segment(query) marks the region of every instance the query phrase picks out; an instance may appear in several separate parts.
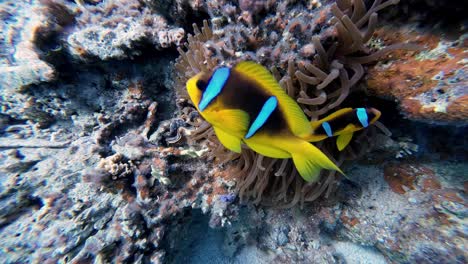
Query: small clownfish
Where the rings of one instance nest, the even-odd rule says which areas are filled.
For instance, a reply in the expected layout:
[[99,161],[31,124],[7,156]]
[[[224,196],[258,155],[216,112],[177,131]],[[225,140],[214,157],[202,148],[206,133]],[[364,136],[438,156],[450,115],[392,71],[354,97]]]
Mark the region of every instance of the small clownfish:
[[[343,173],[323,152],[309,142],[322,140],[330,136],[338,136],[337,145],[343,149],[351,139],[352,133],[377,120],[373,110],[355,110],[348,108],[340,110],[321,120],[310,122],[298,104],[281,88],[279,84],[266,68],[254,62],[246,61],[238,64],[231,68],[227,67],[219,67],[211,73],[199,73],[187,81],[187,91],[193,103],[203,118],[213,126],[216,135],[220,142],[229,150],[240,153],[242,142],[256,152],[267,157],[283,159],[292,158],[295,166],[302,177],[309,182],[317,181],[321,169],[334,170]],[[363,120],[358,123],[354,121],[353,112],[358,114],[357,120]],[[344,124],[345,121],[350,121],[352,125]],[[373,113],[371,118],[366,113]]]
[[336,143],[338,150],[342,151],[349,143],[352,139],[353,133],[367,127],[377,121],[381,115],[380,111],[374,108],[343,108],[320,120],[311,122],[313,133],[304,139],[310,142],[314,142],[323,140],[329,137],[337,136]]

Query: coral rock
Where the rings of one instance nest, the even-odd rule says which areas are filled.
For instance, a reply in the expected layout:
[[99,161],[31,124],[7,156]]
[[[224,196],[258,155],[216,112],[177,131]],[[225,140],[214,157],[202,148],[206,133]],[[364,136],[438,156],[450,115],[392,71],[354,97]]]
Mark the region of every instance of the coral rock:
[[[1,14],[10,14],[1,17],[0,26],[1,30],[0,59],[0,89],[10,90],[14,91],[18,88],[35,83],[43,82],[52,80],[55,76],[55,71],[49,64],[40,59],[35,46],[36,36],[37,32],[42,28],[49,28],[49,24],[46,18],[39,10],[40,5],[37,1],[23,2],[7,1],[1,4],[0,8]],[[8,97],[10,92],[6,92]]]
[[68,36],[67,41],[69,45],[69,52],[79,58],[83,58],[96,57],[102,60],[119,59],[140,55],[139,47],[147,42],[152,43],[157,49],[166,48],[172,45],[179,45],[185,35],[185,31],[181,28],[177,28],[170,26],[164,17],[152,11],[140,1],[132,0],[120,0],[118,1],[103,1],[95,6],[87,5],[86,7],[76,19],[78,23],[75,27],[74,31]]
[[412,52],[396,52],[385,62],[381,62],[369,70],[367,83],[371,92],[379,96],[394,98],[399,101],[403,113],[409,118],[432,123],[451,123],[466,124],[468,119],[468,78],[466,77],[468,60],[466,52],[466,41],[462,35],[454,41],[435,35],[431,32],[419,30],[412,30],[408,27],[398,28],[384,27],[377,31],[374,41],[382,40],[386,43],[403,42],[415,42],[422,46],[424,51]]

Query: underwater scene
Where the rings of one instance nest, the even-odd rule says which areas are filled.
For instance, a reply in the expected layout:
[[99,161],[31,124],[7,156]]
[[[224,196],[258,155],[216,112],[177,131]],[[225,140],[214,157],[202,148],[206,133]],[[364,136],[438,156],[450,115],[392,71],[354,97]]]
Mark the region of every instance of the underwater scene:
[[316,263],[363,264],[408,263],[468,263],[468,5],[455,0],[13,0],[0,0],[0,263],[128,263],[223,264]]

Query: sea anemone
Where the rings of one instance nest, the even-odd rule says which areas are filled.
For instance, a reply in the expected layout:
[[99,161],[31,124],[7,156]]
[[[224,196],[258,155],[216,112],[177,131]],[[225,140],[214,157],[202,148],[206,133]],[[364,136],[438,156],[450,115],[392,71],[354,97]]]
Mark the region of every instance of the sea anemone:
[[[248,36],[240,29],[236,32],[229,32],[230,38],[226,37],[227,33],[216,34],[205,20],[201,30],[194,24],[194,36],[189,34],[185,51],[179,47],[180,56],[176,62],[176,84],[178,96],[182,110],[182,118],[194,128],[190,136],[191,142],[206,145],[210,150],[206,156],[219,164],[231,164],[237,168],[235,175],[239,197],[243,200],[250,200],[257,204],[259,203],[284,207],[289,207],[301,203],[313,201],[323,194],[327,197],[337,185],[336,171],[323,171],[318,182],[306,183],[299,175],[290,159],[275,159],[262,156],[245,147],[241,154],[233,153],[225,149],[218,141],[211,126],[197,115],[196,111],[190,104],[185,88],[186,80],[199,72],[208,72],[214,70],[220,64],[234,64],[239,61],[258,58],[258,53],[244,52],[239,56],[232,43],[239,40],[234,36],[244,36],[244,42],[255,42],[255,35]],[[373,52],[366,43],[371,39],[377,23],[377,11],[395,3],[399,0],[380,1],[376,0],[368,9],[362,0],[340,0],[328,7],[333,16],[331,20],[332,26],[322,34],[312,36],[302,53],[311,56],[294,60],[290,58],[286,61],[287,66],[285,70],[274,66],[284,64],[281,57],[271,53],[270,69],[287,93],[298,102],[308,117],[312,120],[320,119],[331,112],[340,109],[348,97],[355,89],[365,73],[364,64],[374,61],[391,50],[403,48],[414,48],[409,44],[396,44]],[[352,142],[344,151],[338,152],[332,140],[326,140],[315,144],[339,166],[347,159],[354,159],[366,152],[373,141],[373,135],[379,131],[390,134],[381,123],[376,122],[374,126],[357,133]],[[293,26],[302,30],[315,27],[302,24]],[[298,23],[296,19],[290,19],[289,24]],[[292,30],[293,25],[284,27]]]

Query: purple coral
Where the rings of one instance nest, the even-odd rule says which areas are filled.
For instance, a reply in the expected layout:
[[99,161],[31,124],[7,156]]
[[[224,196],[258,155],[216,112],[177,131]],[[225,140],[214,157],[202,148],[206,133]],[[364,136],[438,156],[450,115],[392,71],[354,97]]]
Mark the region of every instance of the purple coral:
[[231,203],[235,200],[236,196],[236,195],[232,193],[230,194],[224,194],[219,196],[219,198],[222,202],[227,203]]

